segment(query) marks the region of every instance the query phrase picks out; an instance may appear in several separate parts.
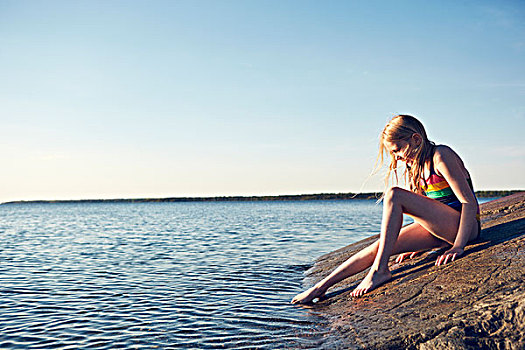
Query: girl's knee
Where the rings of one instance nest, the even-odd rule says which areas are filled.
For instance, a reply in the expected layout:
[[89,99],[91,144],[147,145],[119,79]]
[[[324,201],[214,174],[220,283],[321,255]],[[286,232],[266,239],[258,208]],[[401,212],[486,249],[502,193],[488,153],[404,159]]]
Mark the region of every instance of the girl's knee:
[[397,202],[401,200],[403,195],[405,194],[406,190],[396,186],[397,187],[392,187],[387,190],[385,194],[384,199],[385,203],[388,202]]

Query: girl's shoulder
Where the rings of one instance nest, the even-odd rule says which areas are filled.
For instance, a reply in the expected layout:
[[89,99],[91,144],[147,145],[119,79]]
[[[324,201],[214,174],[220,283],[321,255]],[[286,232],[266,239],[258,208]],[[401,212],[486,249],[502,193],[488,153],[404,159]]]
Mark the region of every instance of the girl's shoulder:
[[434,169],[438,174],[441,173],[440,169],[444,166],[448,167],[453,164],[456,164],[463,168],[463,162],[459,156],[451,147],[444,145],[436,145],[434,150],[433,159]]
[[434,152],[433,157],[434,163],[437,161],[445,161],[453,159],[459,159],[459,157],[455,151],[450,147],[446,145],[437,145],[435,146],[434,147]]

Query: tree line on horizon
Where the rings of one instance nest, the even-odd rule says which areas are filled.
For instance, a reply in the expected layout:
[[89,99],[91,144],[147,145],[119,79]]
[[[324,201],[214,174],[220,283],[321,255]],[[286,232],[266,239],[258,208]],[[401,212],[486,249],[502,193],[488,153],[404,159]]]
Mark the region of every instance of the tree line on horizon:
[[[264,196],[228,196],[206,197],[178,197],[156,198],[117,199],[95,199],[73,200],[43,200],[21,201],[12,201],[1,204],[41,203],[121,203],[176,202],[212,202],[235,201],[297,201],[320,200],[376,200],[381,197],[382,192],[368,192],[366,193],[330,193],[312,194],[290,195]],[[508,196],[516,193],[523,192],[523,190],[489,190],[485,191],[476,191],[477,198],[494,198]]]

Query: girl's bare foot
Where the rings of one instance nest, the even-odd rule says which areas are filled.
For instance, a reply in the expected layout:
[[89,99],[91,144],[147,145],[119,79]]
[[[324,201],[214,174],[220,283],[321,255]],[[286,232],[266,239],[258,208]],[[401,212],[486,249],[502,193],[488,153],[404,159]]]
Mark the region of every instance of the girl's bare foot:
[[390,271],[383,272],[375,271],[371,270],[367,275],[361,282],[354,290],[351,295],[355,297],[359,297],[372,290],[378,287],[392,278]]
[[326,291],[321,289],[316,286],[313,287],[297,295],[292,299],[291,303],[294,304],[306,304],[311,302],[316,298],[320,298],[324,295]]

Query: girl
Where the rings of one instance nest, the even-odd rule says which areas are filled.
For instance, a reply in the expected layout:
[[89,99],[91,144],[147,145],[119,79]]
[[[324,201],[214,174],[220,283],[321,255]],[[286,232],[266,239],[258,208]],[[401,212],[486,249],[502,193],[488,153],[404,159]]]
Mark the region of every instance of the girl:
[[[410,192],[395,186],[386,190],[383,196],[383,212],[380,236],[377,241],[348,259],[328,276],[306,291],[294,297],[291,303],[307,303],[324,296],[328,288],[346,278],[371,267],[369,272],[350,295],[359,297],[386,282],[392,277],[388,267],[388,262],[391,255],[404,253],[396,261],[401,262],[407,255],[414,256],[410,253],[436,248],[449,247],[447,251],[436,260],[437,266],[453,261],[464,253],[464,247],[468,242],[477,238],[480,232],[479,215],[479,208],[473,189],[471,178],[460,157],[448,146],[436,145],[428,139],[423,125],[414,117],[407,115],[397,115],[386,125],[380,137],[379,166],[383,164],[383,152],[390,154],[390,163],[385,181],[387,185],[391,174],[395,174],[396,182],[398,178],[397,172],[398,162],[404,163],[406,167],[404,177],[409,186]],[[402,228],[403,213],[411,216],[415,222]]]

